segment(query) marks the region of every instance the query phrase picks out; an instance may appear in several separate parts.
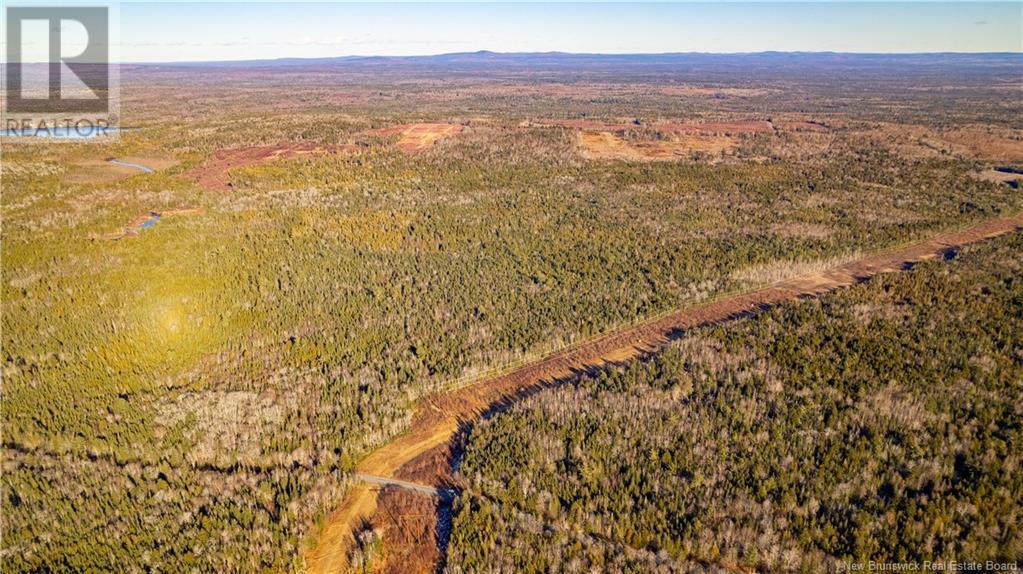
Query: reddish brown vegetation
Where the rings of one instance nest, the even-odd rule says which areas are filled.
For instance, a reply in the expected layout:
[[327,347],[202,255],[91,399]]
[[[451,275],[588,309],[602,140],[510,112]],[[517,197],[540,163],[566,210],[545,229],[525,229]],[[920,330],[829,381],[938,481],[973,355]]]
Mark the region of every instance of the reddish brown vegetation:
[[435,572],[441,556],[437,542],[437,531],[438,499],[390,487],[382,490],[375,513],[370,521],[374,529],[382,534],[384,554],[382,572],[393,574],[425,574]]
[[774,131],[773,125],[767,121],[722,121],[718,122],[669,122],[653,126],[660,131],[684,133],[704,133],[727,134],[756,133],[770,133]]
[[539,125],[548,126],[557,126],[581,130],[590,130],[611,131],[638,127],[638,124],[629,124],[611,123],[595,120],[567,120],[551,120],[541,121]]
[[800,120],[774,120],[772,122],[774,126],[782,130],[797,131],[806,131],[825,132],[829,129],[827,125],[820,122]]
[[452,463],[456,454],[456,446],[453,441],[449,441],[432,448],[400,467],[394,474],[396,478],[418,483],[438,486],[455,485],[455,480]]
[[206,189],[226,191],[232,186],[229,174],[230,169],[247,166],[278,158],[290,158],[303,155],[349,153],[358,150],[358,146],[346,145],[324,146],[315,142],[301,141],[281,144],[217,150],[212,159],[199,166],[188,171],[185,175]]

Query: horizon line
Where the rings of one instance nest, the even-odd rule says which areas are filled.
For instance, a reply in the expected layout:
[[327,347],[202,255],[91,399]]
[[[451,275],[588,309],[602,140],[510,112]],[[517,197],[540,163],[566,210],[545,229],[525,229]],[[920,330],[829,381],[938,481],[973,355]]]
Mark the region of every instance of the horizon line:
[[[211,60],[159,60],[110,62],[119,65],[176,65],[199,64],[237,64],[271,62],[305,61],[385,59],[395,60],[433,58],[456,56],[524,56],[549,55],[574,56],[722,56],[793,55],[838,55],[861,56],[1023,56],[1023,48],[1019,51],[923,51],[889,52],[818,50],[772,50],[750,51],[681,51],[659,52],[572,52],[556,50],[548,51],[525,51],[503,52],[482,49],[474,51],[440,52],[429,54],[386,55],[364,54],[351,54],[327,56],[281,56],[273,58],[219,59]],[[23,62],[39,64],[48,62]]]

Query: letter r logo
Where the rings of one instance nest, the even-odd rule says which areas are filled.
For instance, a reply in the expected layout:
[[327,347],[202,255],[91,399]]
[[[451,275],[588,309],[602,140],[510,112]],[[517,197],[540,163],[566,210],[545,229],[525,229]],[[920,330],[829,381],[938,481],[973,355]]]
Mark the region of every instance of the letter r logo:
[[[7,68],[6,81],[7,111],[37,113],[59,112],[68,113],[100,113],[109,111],[110,70],[109,65],[109,8],[104,6],[71,6],[67,7],[6,7],[6,20]],[[23,32],[27,23],[46,26],[45,62],[25,62],[25,39]],[[26,75],[33,67],[46,69],[46,88],[44,97],[25,97]],[[84,49],[68,50],[64,25],[75,23],[88,34]],[[82,95],[78,89],[70,96],[62,79],[64,69],[69,70],[80,85],[84,85],[91,94]]]

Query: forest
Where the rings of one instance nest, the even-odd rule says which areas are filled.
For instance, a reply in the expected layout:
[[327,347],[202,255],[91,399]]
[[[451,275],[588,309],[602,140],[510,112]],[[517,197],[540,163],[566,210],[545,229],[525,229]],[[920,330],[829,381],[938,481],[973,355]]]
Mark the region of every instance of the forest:
[[[4,140],[2,171],[2,352],[3,468],[0,491],[3,571],[129,571],[270,572],[302,570],[302,550],[349,487],[355,462],[407,428],[417,399],[660,313],[763,285],[805,270],[1023,209],[1020,191],[978,175],[992,166],[1017,165],[1023,104],[1004,96],[1016,67],[996,62],[980,70],[956,66],[953,88],[939,68],[901,73],[862,72],[876,98],[864,99],[864,84],[834,82],[838,70],[817,66],[730,80],[727,68],[705,75],[668,66],[634,74],[597,66],[572,76],[499,67],[488,73],[424,67],[420,72],[329,68],[283,71],[124,66],[122,93],[125,130],[115,142],[48,145]],[[491,489],[490,472],[522,473],[507,460],[484,463],[471,445],[464,473],[479,477],[452,537],[458,563],[466,570],[515,559],[486,552],[498,538],[524,550],[542,538],[519,538],[519,513],[531,512],[564,529],[566,560],[596,561],[594,536],[672,560],[734,560],[810,564],[892,547],[873,517],[887,505],[864,507],[862,520],[841,511],[869,486],[852,482],[831,499],[820,496],[830,476],[799,491],[767,470],[795,463],[806,451],[766,451],[730,483],[697,461],[742,459],[739,441],[713,448],[705,438],[727,423],[769,445],[775,436],[764,420],[793,417],[787,431],[848,414],[843,388],[818,412],[814,385],[837,369],[899,368],[902,352],[859,339],[777,335],[778,350],[745,350],[738,331],[711,331],[693,340],[719,354],[698,385],[725,378],[745,385],[716,394],[704,387],[644,378],[647,369],[677,370],[683,351],[600,378],[651,418],[649,436],[635,436],[652,466],[622,468],[623,491],[641,498],[601,499],[610,458],[560,486],[535,479],[506,493]],[[580,149],[581,130],[557,123],[566,120],[633,126],[610,134],[630,146],[689,137],[660,126],[733,122],[817,127],[713,134],[732,142],[719,153],[682,154],[663,160],[591,158]],[[973,485],[922,462],[884,488],[890,500],[929,517],[948,485],[991,489],[990,505],[1020,497],[1001,483]],[[943,411],[912,424],[937,424],[952,416],[979,416],[957,436],[986,450],[964,452],[962,476],[987,478],[988,452],[1011,454],[1019,445],[990,419],[999,413],[981,392],[967,412]],[[753,521],[726,525],[687,506],[694,496],[730,492],[735,511],[755,504],[766,521],[775,495],[785,499],[787,527],[771,527],[756,549],[728,543]],[[1007,526],[958,520],[895,536],[920,536],[939,554],[952,547],[952,524],[989,555],[1019,550],[1013,540],[991,541],[982,534]],[[761,384],[751,367],[725,367],[725,356],[765,362],[770,351],[774,386],[806,385],[804,408],[739,392]],[[847,440],[886,453],[888,434],[854,435],[853,427],[793,446],[823,449],[812,458],[837,469]],[[668,396],[683,409],[690,394],[739,418],[706,419],[687,436],[656,403]],[[457,124],[461,131],[413,154],[402,151],[389,127],[429,122]],[[945,370],[1012,374],[1002,338],[954,339],[944,344],[991,344],[988,353]],[[550,438],[572,456],[552,458],[544,481],[584,471],[579,443],[563,445],[560,426]],[[481,427],[477,441],[530,428],[528,409]],[[922,409],[907,386],[929,371],[882,388],[899,407]],[[606,383],[586,381],[564,396],[579,412],[579,433],[589,423],[582,398]],[[646,505],[666,485],[701,484],[664,507]],[[937,446],[902,429],[900,448],[920,458]],[[112,171],[111,157],[154,166],[154,173]],[[218,165],[228,185],[213,190],[195,175]],[[514,506],[539,484],[545,489],[544,509]],[[980,299],[946,303],[979,305],[1003,292],[994,284],[969,292]],[[863,524],[862,550],[838,545]],[[606,453],[635,450],[614,440],[608,425]],[[721,538],[688,537],[712,524]],[[493,440],[495,449],[540,448]],[[860,345],[875,358],[845,358]],[[634,511],[631,525],[609,518]],[[151,228],[132,224],[161,213]],[[865,391],[878,383],[854,379]]]
[[963,249],[952,261],[929,261],[904,274],[888,275],[814,299],[785,303],[757,317],[693,331],[662,352],[571,380],[472,427],[460,469],[464,492],[456,502],[446,572],[724,572],[833,572],[849,563],[984,561],[1013,562],[1023,554],[1023,477],[1018,468],[1023,459],[1023,236],[1015,235]]

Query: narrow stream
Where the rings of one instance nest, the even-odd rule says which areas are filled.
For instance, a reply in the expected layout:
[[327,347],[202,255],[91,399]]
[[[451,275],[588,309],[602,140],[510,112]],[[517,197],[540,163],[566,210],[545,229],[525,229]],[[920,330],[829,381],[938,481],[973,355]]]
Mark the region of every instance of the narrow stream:
[[130,162],[125,161],[116,159],[109,159],[109,163],[128,167],[140,170],[146,173],[153,173],[156,171],[152,168],[142,164]]

